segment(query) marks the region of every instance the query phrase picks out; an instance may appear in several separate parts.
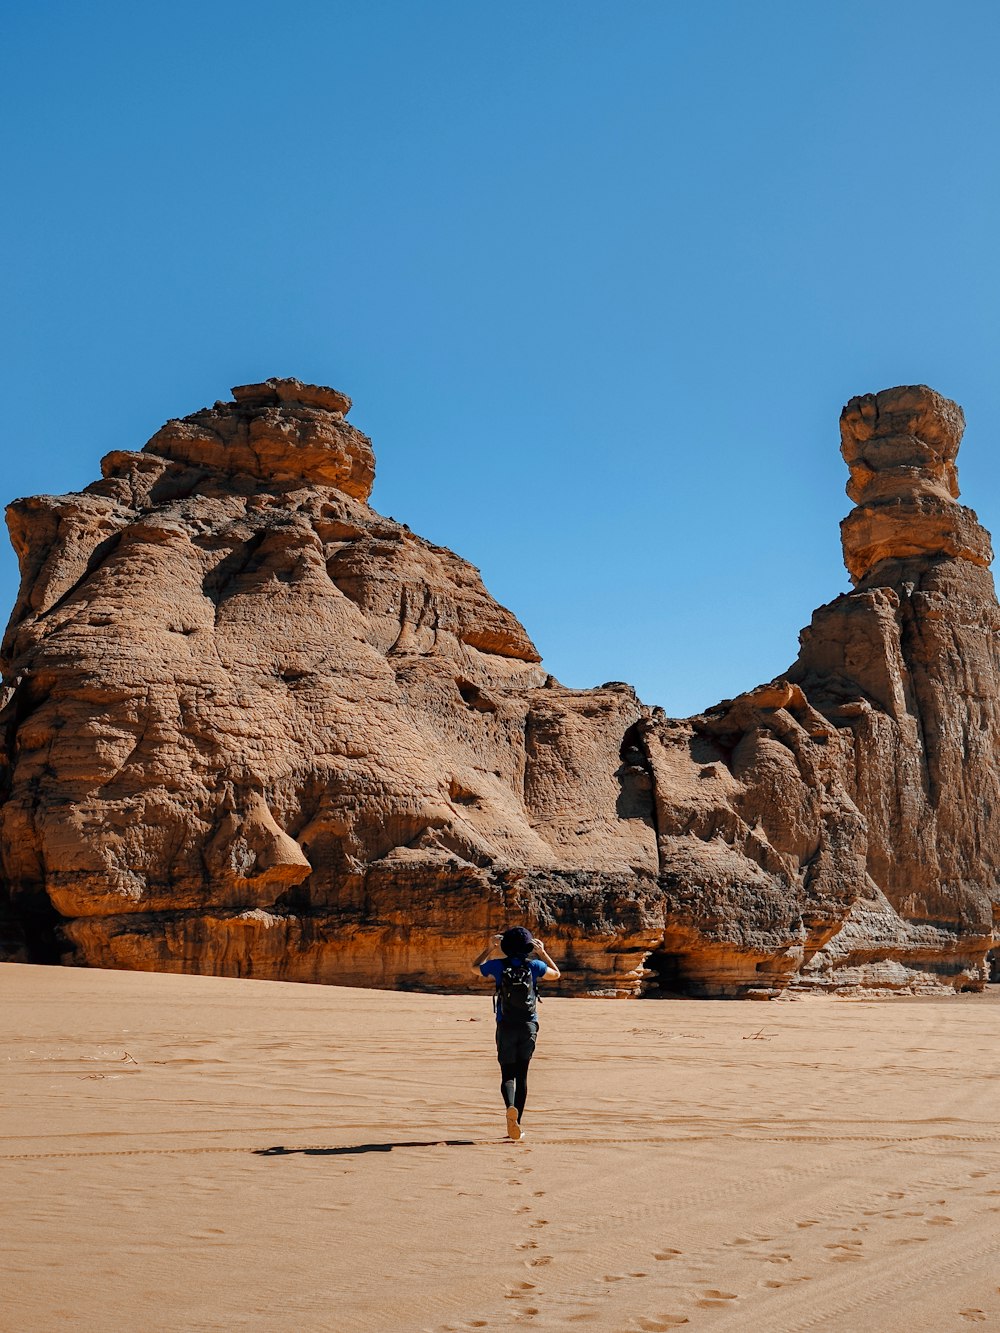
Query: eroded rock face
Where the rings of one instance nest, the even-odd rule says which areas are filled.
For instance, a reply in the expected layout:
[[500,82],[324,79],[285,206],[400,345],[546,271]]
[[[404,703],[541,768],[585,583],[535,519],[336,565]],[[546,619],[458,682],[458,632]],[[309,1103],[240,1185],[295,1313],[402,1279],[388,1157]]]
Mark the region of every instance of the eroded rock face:
[[997,911],[1000,813],[1000,613],[988,564],[992,557],[989,537],[971,510],[959,505],[955,459],[964,422],[960,408],[922,385],[852,399],[842,416],[843,453],[853,473],[849,491],[859,506],[842,524],[845,557],[856,591],[819,609],[802,637],[802,652],[792,674],[818,706],[852,737],[851,749],[841,766],[841,778],[867,825],[867,886],[841,930],[811,962],[804,976],[828,983],[924,984],[928,978],[950,978],[958,986],[981,984]]
[[[369,439],[344,420],[352,401],[334,389],[305,385],[295,379],[271,379],[261,384],[234,387],[234,402],[221,403],[185,418],[168,422],[145,446],[144,452],[211,472],[269,480],[305,482],[336,489],[358,500],[368,500],[374,479],[374,456]],[[123,464],[119,455],[111,454],[104,462],[105,475],[111,475]]]
[[706,995],[768,994],[785,985],[980,985],[991,937],[998,855],[996,609],[987,535],[955,500],[961,409],[924,387],[852,399],[841,422],[856,511],[844,522],[845,557],[857,588],[816,613],[789,675],[684,722],[642,705],[627,684],[568,691],[546,674],[523,626],[489,596],[472,566],[367,507],[375,466],[369,440],[344,421],[351,401],[335,390],[272,379],[161,429],[140,452],[108,455],[101,480],[80,494],[17,501],[7,513],[23,581],[3,646],[5,759],[0,832],[6,888],[0,942],[8,957],[354,984],[465,987],[468,962],[486,932],[522,918],[566,961],[566,989],[619,995],[675,988]]
[[924,386],[909,386],[851,399],[841,417],[842,453],[852,475],[846,491],[858,506],[842,523],[845,562],[855,585],[876,572],[881,561],[952,556],[986,568],[992,560],[990,539],[972,511],[954,503],[959,494],[955,460],[965,423],[961,407]]

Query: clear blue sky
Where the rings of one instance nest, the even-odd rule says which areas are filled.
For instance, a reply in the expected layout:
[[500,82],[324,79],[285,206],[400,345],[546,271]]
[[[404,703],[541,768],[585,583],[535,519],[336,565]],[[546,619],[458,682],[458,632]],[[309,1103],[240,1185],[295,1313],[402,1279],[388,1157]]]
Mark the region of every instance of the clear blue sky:
[[[961,401],[970,423],[960,461],[964,498],[1000,537],[998,258],[1000,254],[1000,10],[977,0],[718,1],[418,0],[173,0],[166,4],[41,0],[6,7],[0,56],[5,197],[1,220],[3,497],[79,488],[95,478],[104,451],[141,446],[161,422],[228,396],[229,386],[274,374],[333,384],[354,396],[353,421],[374,438],[379,468],[374,505],[479,565],[493,594],[519,614],[555,675],[575,687],[624,678],[674,715],[688,714],[784,670],[814,607],[846,589],[837,522],[848,511],[836,419],[851,394],[922,381]],[[0,560],[3,618],[16,592],[16,562],[6,548]]]

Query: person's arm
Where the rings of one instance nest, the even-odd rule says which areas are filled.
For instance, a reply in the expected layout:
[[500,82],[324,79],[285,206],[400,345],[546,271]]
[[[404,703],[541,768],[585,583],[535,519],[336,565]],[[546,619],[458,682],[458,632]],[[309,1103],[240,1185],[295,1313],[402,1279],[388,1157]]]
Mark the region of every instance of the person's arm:
[[545,963],[547,970],[546,975],[551,975],[554,979],[558,979],[561,975],[560,971],[547,952],[543,943],[536,939],[534,943],[534,954]]
[[480,954],[474,961],[471,966],[471,970],[475,973],[479,973],[480,966],[488,960],[502,956],[502,951],[500,948],[500,935],[490,936],[490,941]]

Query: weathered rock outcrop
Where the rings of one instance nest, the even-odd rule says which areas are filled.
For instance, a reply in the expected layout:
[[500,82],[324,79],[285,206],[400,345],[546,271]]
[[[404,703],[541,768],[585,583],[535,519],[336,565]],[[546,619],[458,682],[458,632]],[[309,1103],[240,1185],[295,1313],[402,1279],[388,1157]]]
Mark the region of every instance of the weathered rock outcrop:
[[960,407],[919,385],[853,399],[842,414],[842,452],[852,471],[848,491],[858,506],[842,524],[845,559],[856,589],[815,612],[792,676],[851,742],[841,765],[841,778],[865,821],[867,885],[843,927],[807,967],[805,976],[832,984],[909,985],[949,977],[956,986],[981,984],[1000,896],[1000,613],[990,572],[991,542],[972,511],[959,504],[955,459],[965,422]]
[[545,673],[524,627],[488,595],[475,568],[367,507],[375,466],[370,441],[345,420],[351,401],[335,390],[272,379],[161,429],[140,452],[108,455],[101,480],[79,494],[16,501],[7,516],[23,579],[4,644],[0,947],[12,958],[372,985],[465,986],[468,958],[485,933],[515,916],[533,925],[565,959],[567,989],[630,995],[672,987],[708,995],[766,994],[783,985],[980,985],[991,942],[1000,845],[998,621],[987,534],[955,499],[961,409],[922,386],[851,400],[841,422],[855,508],[842,529],[855,590],[818,610],[788,675],[684,722],[642,705],[627,684],[569,691]]

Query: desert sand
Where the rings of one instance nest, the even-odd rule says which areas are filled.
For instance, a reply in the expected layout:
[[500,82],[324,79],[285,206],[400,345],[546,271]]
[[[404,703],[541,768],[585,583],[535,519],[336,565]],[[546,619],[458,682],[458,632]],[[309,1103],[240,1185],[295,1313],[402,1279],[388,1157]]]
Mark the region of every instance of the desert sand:
[[522,1143],[504,1140],[487,992],[439,996],[202,977],[4,965],[0,968],[4,1012],[2,1106],[3,1330],[30,1333],[57,1330],[402,1330],[531,1329],[658,1330],[945,1330],[1000,1323],[1000,1131],[997,1115],[999,1006],[993,994],[926,1001],[789,998],[768,1002],[546,1000]]

